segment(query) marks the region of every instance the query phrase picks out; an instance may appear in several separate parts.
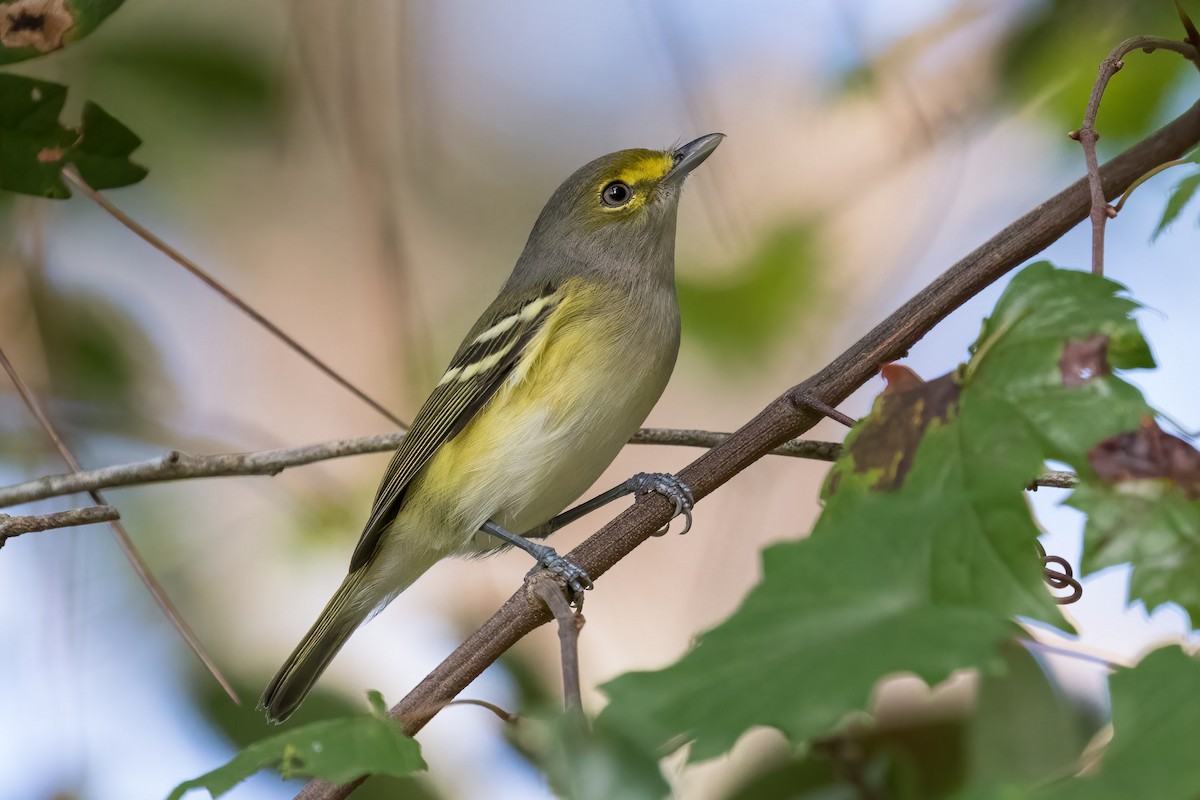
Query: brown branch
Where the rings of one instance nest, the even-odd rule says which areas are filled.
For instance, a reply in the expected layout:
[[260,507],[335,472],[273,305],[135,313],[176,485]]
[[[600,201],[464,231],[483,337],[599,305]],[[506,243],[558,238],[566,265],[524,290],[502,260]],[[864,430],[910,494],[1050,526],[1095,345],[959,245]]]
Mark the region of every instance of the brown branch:
[[15,516],[0,514],[0,548],[9,539],[28,533],[113,521],[119,519],[119,514],[116,508],[102,505],[85,507],[39,515]]
[[538,576],[529,583],[531,589],[550,611],[557,620],[560,643],[564,691],[564,706],[567,713],[582,712],[581,687],[578,653],[578,636],[586,621],[582,615],[573,611],[563,593],[562,585],[550,578]]
[[1069,135],[1079,142],[1084,152],[1091,200],[1090,215],[1092,227],[1092,273],[1103,274],[1104,247],[1104,233],[1107,220],[1118,212],[1108,204],[1106,195],[1101,183],[1096,145],[1099,137],[1095,124],[1102,98],[1110,79],[1124,66],[1123,57],[1134,50],[1140,49],[1147,53],[1160,49],[1169,50],[1180,54],[1192,61],[1200,68],[1200,52],[1192,43],[1155,36],[1139,36],[1128,39],[1117,46],[1100,65],[1098,75],[1088,100],[1081,127]]
[[199,279],[287,346],[327,376],[402,429],[407,429],[406,423],[290,336],[211,275],[119,209],[104,196],[90,186],[72,168],[66,168],[62,174],[67,180],[108,213],[127,228]]
[[[119,519],[112,519],[108,524],[122,551],[141,581],[177,632],[222,688],[235,703],[240,705],[240,700],[229,681],[225,678],[206,651],[196,635],[168,596],[164,588],[151,571]],[[73,472],[83,472],[80,464],[61,438],[32,391],[19,374],[2,349],[0,349],[0,364],[9,376],[22,400],[51,441],[62,458]],[[91,490],[89,494],[94,504],[101,506],[110,505],[97,490]]]
[[[1088,182],[1084,178],[1026,214],[956,264],[814,376],[786,392],[724,442],[710,450],[678,474],[699,501],[780,444],[804,433],[816,424],[820,417],[797,404],[797,398],[810,397],[835,406],[877,373],[882,365],[900,358],[938,322],[1000,277],[1040,252],[1086,218],[1090,205]],[[413,709],[437,708],[456,695],[521,638],[552,618],[544,604],[522,588],[392,709],[392,714],[404,720],[407,732],[415,735],[433,714],[419,715]],[[596,579],[634,550],[670,519],[674,507],[665,498],[649,493],[566,556]],[[1105,197],[1115,197],[1151,167],[1179,156],[1200,142],[1200,106],[1199,102],[1180,117],[1106,164],[1099,172]],[[305,800],[330,800],[347,797],[363,779],[339,787],[313,780],[297,797]]]

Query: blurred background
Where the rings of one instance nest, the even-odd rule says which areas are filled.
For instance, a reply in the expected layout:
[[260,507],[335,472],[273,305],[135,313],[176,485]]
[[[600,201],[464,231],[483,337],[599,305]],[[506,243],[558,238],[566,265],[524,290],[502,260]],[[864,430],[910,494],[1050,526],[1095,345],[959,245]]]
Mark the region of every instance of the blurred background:
[[[1065,134],[1078,126],[1097,65],[1116,42],[1139,33],[1178,35],[1172,4],[1120,0],[566,3],[366,0],[338,3],[129,0],[97,33],[62,52],[12,69],[71,86],[67,120],[90,98],[140,134],[148,179],[110,199],[207,269],[400,416],[410,420],[463,334],[507,275],[542,204],[562,179],[592,157],[629,146],[662,147],[715,130],[729,138],[688,186],[678,229],[678,276],[685,340],[674,378],[648,425],[732,431],[787,387],[805,378],[970,249],[1084,172],[1082,152]],[[270,731],[250,706],[342,578],[387,455],[325,461],[268,478],[211,479],[109,491],[138,546],[247,704],[233,707],[160,615],[103,526],[25,535],[0,551],[0,798],[157,798]],[[389,431],[389,422],[321,375],[82,196],[61,203],[0,192],[0,340],[87,468],[150,458],[170,448],[209,453],[272,448]],[[689,536],[654,539],[606,576],[588,598],[581,652],[586,708],[603,707],[599,684],[625,671],[665,666],[731,610],[758,577],[762,546],[808,532],[827,464],[768,457],[700,505]],[[296,720],[363,708],[368,687],[396,702],[520,585],[527,556],[441,563],[349,642]],[[1200,292],[1200,240],[1192,212],[1150,245],[1173,175],[1149,180],[1109,228],[1107,271],[1149,307],[1140,317],[1162,368],[1132,377],[1184,430],[1200,430],[1196,300]],[[541,798],[551,791],[486,710],[448,707],[420,735],[430,774],[363,790],[362,797]],[[1179,609],[1129,606],[1122,567],[1088,578],[1083,601],[1067,610],[1081,634],[1036,633],[1057,650],[1040,656],[1068,693],[1102,705],[1105,667],[1096,658],[1127,664],[1151,644],[1188,637],[1191,625]],[[1197,76],[1174,54],[1134,55],[1109,87],[1099,119],[1102,157],[1142,137],[1195,101]],[[555,631],[541,629],[463,694],[518,711],[557,701],[561,682]],[[726,798],[788,750],[781,737],[763,730],[747,736],[728,758],[685,768],[677,757],[666,768],[681,798]],[[8,383],[0,380],[0,479],[6,484],[65,470]],[[914,349],[906,363],[928,378],[961,361],[1001,286],[963,307]],[[1081,518],[1051,489],[1032,496],[1050,552],[1078,562]],[[631,445],[598,484],[601,490],[641,470],[677,471],[699,451]],[[1089,233],[1082,226],[1046,253],[1059,265],[1087,268]],[[289,798],[299,786],[266,774],[237,787],[232,798]],[[562,553],[602,524],[608,511],[556,535]],[[860,417],[883,385],[875,380],[842,407]],[[8,512],[43,513],[76,504],[61,497]],[[837,440],[844,432],[826,421],[811,436]]]

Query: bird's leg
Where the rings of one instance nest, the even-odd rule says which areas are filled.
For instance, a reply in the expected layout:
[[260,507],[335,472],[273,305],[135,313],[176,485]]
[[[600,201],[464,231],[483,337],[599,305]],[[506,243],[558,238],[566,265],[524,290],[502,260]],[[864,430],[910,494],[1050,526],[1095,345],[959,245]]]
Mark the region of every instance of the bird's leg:
[[[675,515],[685,514],[686,523],[681,535],[689,531],[692,524],[691,510],[694,504],[693,494],[689,487],[676,476],[668,473],[638,473],[627,481],[575,507],[563,512],[535,530],[533,534],[539,537],[547,536],[587,514],[613,501],[630,494],[645,494],[653,492],[662,495],[675,504]],[[663,535],[668,531],[665,527],[654,535]]]
[[538,562],[539,567],[543,567],[558,575],[564,579],[576,597],[576,603],[578,606],[583,591],[593,588],[593,583],[585,571],[567,559],[561,556],[551,547],[533,542],[520,535],[511,532],[490,521],[483,523],[481,530],[528,553]]

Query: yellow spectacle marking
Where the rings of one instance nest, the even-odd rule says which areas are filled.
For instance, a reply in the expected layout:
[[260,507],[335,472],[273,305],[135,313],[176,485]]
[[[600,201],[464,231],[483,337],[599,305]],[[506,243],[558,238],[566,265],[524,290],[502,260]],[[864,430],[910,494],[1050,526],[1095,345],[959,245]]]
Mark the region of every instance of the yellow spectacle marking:
[[673,158],[670,154],[659,151],[647,151],[639,151],[634,158],[618,173],[616,179],[621,181],[631,186],[648,182],[656,182],[664,177],[670,171],[674,164]]

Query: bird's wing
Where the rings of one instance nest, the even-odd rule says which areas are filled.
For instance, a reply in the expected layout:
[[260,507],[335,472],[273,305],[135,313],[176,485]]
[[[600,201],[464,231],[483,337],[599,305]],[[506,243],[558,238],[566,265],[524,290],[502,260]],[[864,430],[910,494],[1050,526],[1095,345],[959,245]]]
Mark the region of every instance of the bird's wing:
[[413,478],[443,444],[458,434],[495,393],[519,362],[525,350],[563,299],[554,285],[547,285],[539,289],[496,301],[479,320],[463,342],[444,375],[421,408],[389,464],[380,485],[368,520],[351,559],[351,573],[366,564],[375,551],[384,531],[397,514],[408,486]]

